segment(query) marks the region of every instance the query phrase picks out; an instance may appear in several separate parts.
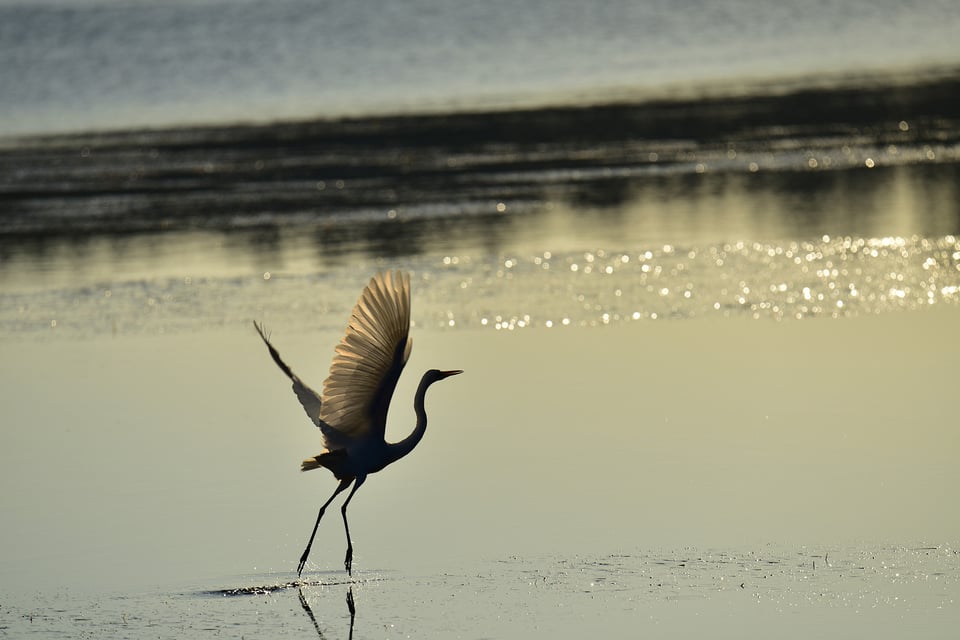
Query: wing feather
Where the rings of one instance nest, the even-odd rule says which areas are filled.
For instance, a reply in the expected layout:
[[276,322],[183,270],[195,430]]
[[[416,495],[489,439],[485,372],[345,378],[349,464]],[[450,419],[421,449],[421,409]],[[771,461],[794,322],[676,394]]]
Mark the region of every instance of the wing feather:
[[371,433],[382,437],[388,404],[401,372],[410,354],[411,342],[409,337],[410,315],[410,290],[409,275],[387,272],[373,277],[361,294],[353,310],[345,335],[337,346],[329,374],[323,385],[319,417],[328,449],[340,448]]
[[298,377],[281,358],[278,352],[270,342],[262,326],[254,321],[254,326],[267,347],[272,358],[279,367],[291,380],[293,389],[304,410],[308,416],[317,426],[322,428],[320,421],[321,396],[303,382]]

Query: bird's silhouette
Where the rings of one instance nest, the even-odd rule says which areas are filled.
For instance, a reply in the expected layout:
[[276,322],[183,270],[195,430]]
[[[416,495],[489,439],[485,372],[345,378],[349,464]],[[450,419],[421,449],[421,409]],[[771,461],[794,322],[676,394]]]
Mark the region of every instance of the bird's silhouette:
[[329,469],[340,482],[331,496],[321,507],[314,527],[297,569],[298,576],[302,574],[321,519],[332,500],[354,483],[341,509],[347,541],[344,567],[352,575],[352,544],[346,512],[351,499],[367,477],[408,454],[422,439],[428,424],[423,399],[430,384],[463,372],[459,370],[428,370],[423,375],[414,398],[414,405],[417,421],[412,433],[398,443],[387,443],[384,437],[389,403],[412,348],[412,340],[409,336],[410,318],[410,283],[408,274],[386,272],[373,277],[363,291],[353,310],[346,333],[336,348],[336,354],[320,395],[311,389],[287,366],[271,343],[260,323],[253,323],[275,362],[293,383],[293,389],[307,414],[321,432],[324,448],[321,453],[302,462],[301,469],[305,471],[323,467]]

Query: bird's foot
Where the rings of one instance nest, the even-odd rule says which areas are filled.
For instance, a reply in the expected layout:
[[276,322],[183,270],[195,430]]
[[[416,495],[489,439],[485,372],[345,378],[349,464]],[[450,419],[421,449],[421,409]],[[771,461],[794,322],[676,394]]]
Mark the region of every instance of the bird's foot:
[[297,572],[298,577],[302,576],[301,575],[309,555],[309,547],[304,552],[299,561]]
[[348,575],[352,577],[352,548],[348,546],[347,552],[345,558],[344,565]]

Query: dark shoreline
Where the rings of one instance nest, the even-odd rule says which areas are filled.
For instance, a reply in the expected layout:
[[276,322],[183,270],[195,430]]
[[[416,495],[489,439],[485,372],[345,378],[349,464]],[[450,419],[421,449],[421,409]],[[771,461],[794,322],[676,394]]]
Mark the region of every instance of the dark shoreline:
[[895,79],[888,82],[866,78],[848,87],[831,85],[786,87],[753,93],[724,95],[720,92],[694,98],[658,98],[637,101],[617,100],[601,103],[433,113],[287,120],[274,122],[129,129],[23,136],[0,139],[0,153],[18,149],[36,149],[94,145],[104,149],[142,145],[164,148],[272,147],[278,144],[345,143],[360,146],[472,146],[480,141],[511,143],[609,141],[629,138],[712,140],[739,136],[769,127],[792,127],[822,131],[835,125],[868,127],[906,119],[960,119],[960,67],[926,75],[918,80]]
[[[955,164],[960,150],[960,71],[911,84],[797,90],[786,94],[477,113],[465,113],[65,135],[22,139],[14,146],[0,147],[0,239],[82,234],[152,233],[200,229],[225,231],[263,227],[378,222],[395,218],[456,222],[465,218],[494,214],[502,202],[515,214],[535,210],[556,196],[571,202],[617,200],[617,193],[676,175],[774,173],[861,169],[866,158],[878,165]],[[808,163],[817,158],[828,158],[830,165]]]

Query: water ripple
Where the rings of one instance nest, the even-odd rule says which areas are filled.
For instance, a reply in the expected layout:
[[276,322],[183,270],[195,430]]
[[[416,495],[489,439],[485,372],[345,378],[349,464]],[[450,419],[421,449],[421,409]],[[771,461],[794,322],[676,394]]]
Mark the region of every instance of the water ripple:
[[[960,240],[954,235],[935,237],[829,237],[779,243],[743,242],[689,246],[669,245],[565,251],[539,250],[521,254],[423,254],[405,262],[414,277],[414,326],[453,329],[470,327],[509,331],[534,327],[554,329],[701,317],[746,317],[776,320],[843,317],[956,304],[960,299]],[[0,330],[8,334],[44,336],[52,334],[79,336],[190,331],[282,317],[285,328],[340,331],[358,292],[371,272],[394,265],[371,259],[344,265],[291,273],[248,273],[225,276],[123,279],[63,288],[0,292]]]
[[449,300],[446,308],[432,310],[433,324],[450,326],[477,324],[503,331],[533,327],[593,326],[635,321],[708,316],[745,316],[776,319],[851,316],[955,303],[960,299],[960,244],[955,236],[862,238],[824,236],[819,239],[778,244],[738,242],[704,246],[663,245],[626,251],[602,249],[562,253],[545,251],[532,255],[508,255],[463,272],[464,257],[443,259],[443,274],[459,276],[460,284],[435,293],[431,306],[444,307],[439,297]]

